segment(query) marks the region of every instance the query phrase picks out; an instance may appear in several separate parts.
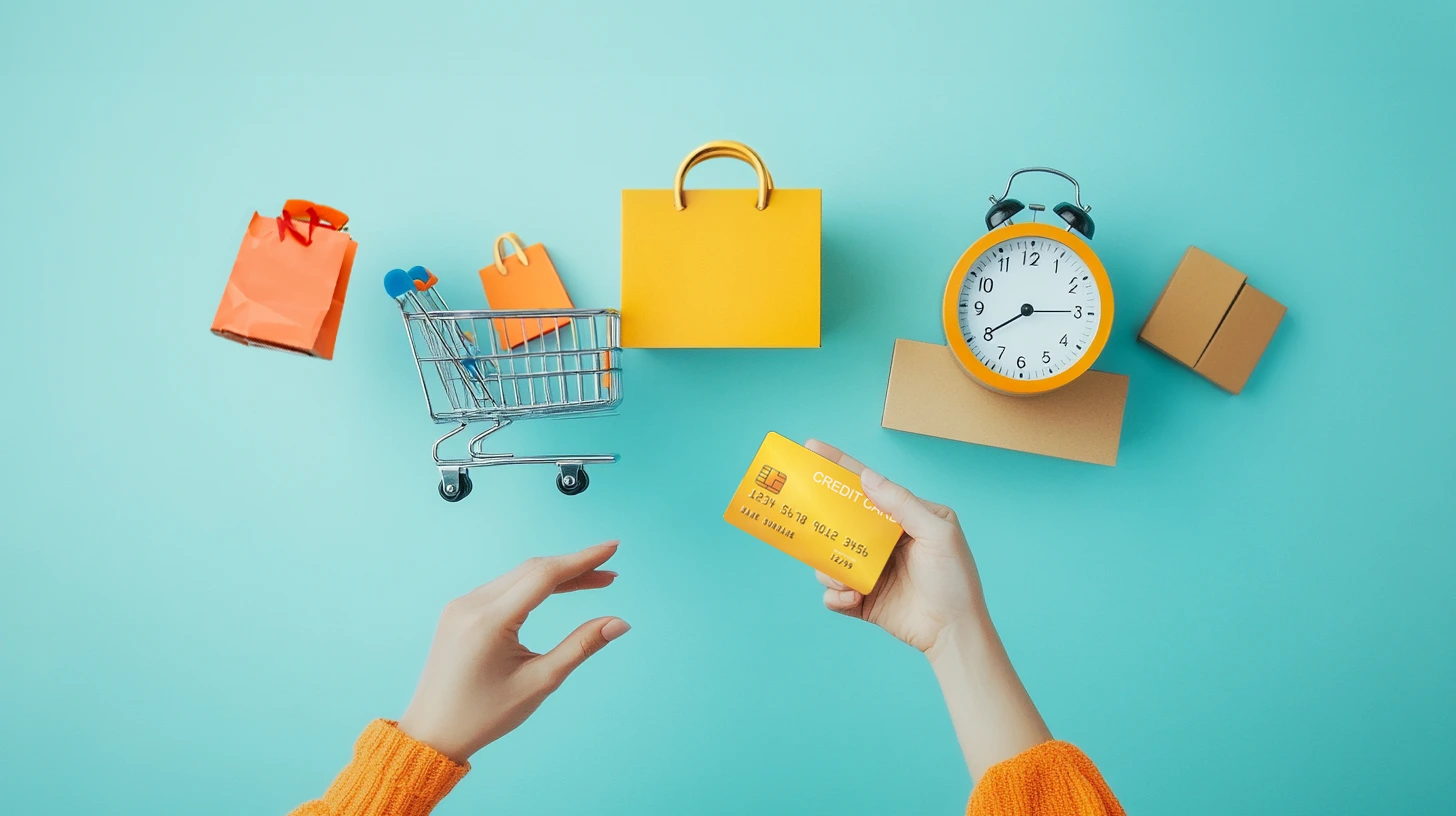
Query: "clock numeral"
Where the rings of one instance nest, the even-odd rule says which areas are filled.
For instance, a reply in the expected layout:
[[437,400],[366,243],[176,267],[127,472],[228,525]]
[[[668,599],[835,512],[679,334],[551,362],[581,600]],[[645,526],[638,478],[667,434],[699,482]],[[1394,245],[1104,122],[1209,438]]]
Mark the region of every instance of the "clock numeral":
[[993,280],[989,278],[981,278],[979,287],[982,292],[989,293],[993,290]]
[[1076,294],[1078,287],[1078,283],[1075,281],[1073,281],[1070,286],[1068,293],[1071,294]]
[[1082,311],[1082,307],[1079,305],[1074,307],[1074,318],[1079,319],[1083,317]]
[[1024,250],[1023,253],[1023,266],[1034,266],[1038,265],[1040,256],[1038,252],[1033,251],[1029,253],[1029,262],[1028,259],[1028,252]]
[[998,346],[999,351],[997,359],[1001,359],[1007,347],[1003,346]]
[[1024,357],[1018,357],[1016,363],[1019,369],[1025,368],[1026,362]]
[[1061,345],[1066,346],[1068,345],[1068,336],[1064,334],[1060,341],[1059,341]]
[[993,339],[993,329],[990,327],[986,327],[984,331],[983,338],[984,340],[989,341]]
[[1051,362],[1051,358],[1049,352],[1044,350],[1042,356],[1042,363],[1046,364]]
[[1054,274],[1059,272],[1059,259],[1054,259]]
[[976,301],[974,304],[975,314],[979,316],[983,313],[984,309],[984,305],[982,301]]
[[1003,271],[1001,272],[1009,271],[1009,267],[1010,257],[1003,256],[998,259],[998,271]]

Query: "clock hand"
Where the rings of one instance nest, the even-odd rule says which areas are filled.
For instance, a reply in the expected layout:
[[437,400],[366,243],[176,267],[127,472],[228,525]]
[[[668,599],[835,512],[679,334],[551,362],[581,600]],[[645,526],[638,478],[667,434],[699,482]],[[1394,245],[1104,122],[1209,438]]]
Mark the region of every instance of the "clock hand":
[[1030,316],[1035,311],[1031,304],[1023,304],[1018,314],[1012,318],[995,327],[990,330],[993,335],[996,331],[1017,319],[1024,316]]
[[1024,316],[1020,313],[1014,316],[1014,317],[991,329],[991,333],[993,334],[1001,328],[1018,319]]
[[1071,313],[1071,310],[1048,310],[1038,309],[1034,311],[1037,313]]

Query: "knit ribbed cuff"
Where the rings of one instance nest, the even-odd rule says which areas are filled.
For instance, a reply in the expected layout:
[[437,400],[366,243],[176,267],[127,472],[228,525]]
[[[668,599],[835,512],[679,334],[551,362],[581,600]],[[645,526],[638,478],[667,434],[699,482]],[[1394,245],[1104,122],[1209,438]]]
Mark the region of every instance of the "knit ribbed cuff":
[[458,764],[433,748],[406,735],[398,729],[395,722],[380,719],[371,723],[356,742],[354,760],[336,779],[323,798],[330,812],[358,816],[426,816],[469,770],[469,766]]
[[1036,816],[1040,814],[1077,814],[1081,816],[1123,816],[1124,811],[1096,767],[1086,755],[1072,744],[1059,741],[1047,741],[989,768],[973,790],[967,810],[968,816]]

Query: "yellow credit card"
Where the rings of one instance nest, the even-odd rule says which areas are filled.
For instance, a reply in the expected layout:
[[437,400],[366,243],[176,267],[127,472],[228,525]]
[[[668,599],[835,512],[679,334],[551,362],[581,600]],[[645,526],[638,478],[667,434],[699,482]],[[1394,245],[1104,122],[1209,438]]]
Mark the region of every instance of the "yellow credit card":
[[860,476],[776,433],[768,433],[724,515],[725,521],[862,593],[870,593],[904,530],[862,494]]

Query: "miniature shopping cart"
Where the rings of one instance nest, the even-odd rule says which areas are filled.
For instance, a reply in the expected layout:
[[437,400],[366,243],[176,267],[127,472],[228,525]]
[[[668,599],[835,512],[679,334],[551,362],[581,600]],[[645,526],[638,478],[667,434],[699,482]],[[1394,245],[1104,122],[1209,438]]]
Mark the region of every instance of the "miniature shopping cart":
[[[615,454],[522,456],[484,451],[483,441],[516,419],[587,414],[610,410],[621,401],[620,342],[620,314],[610,309],[498,310],[451,311],[434,288],[438,278],[421,266],[407,271],[396,269],[385,275],[385,289],[399,304],[431,418],[438,424],[459,424],[435,442],[431,451],[440,474],[439,495],[447,501],[458,502],[472,491],[469,469],[502,465],[549,464],[558,466],[557,487],[565,495],[576,495],[587,489],[589,481],[584,465],[617,461]],[[440,453],[441,445],[476,422],[489,424],[467,442],[465,459],[444,459]]]

